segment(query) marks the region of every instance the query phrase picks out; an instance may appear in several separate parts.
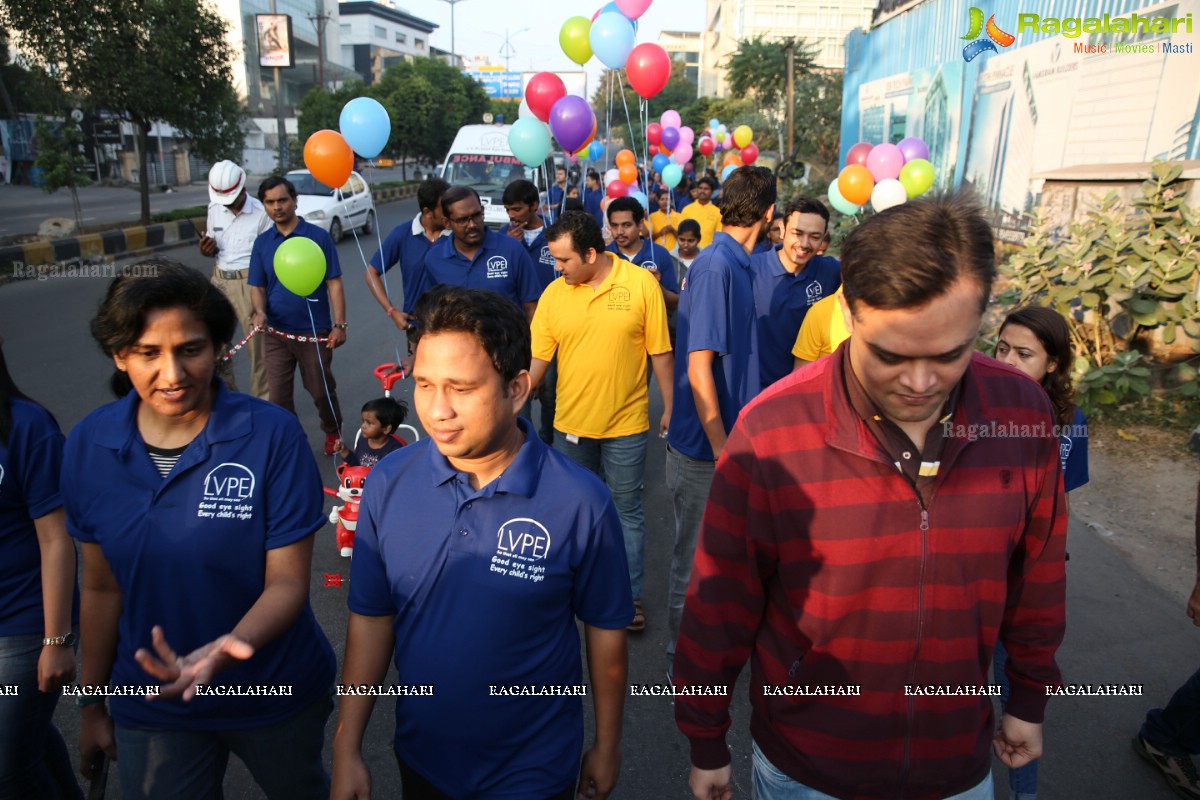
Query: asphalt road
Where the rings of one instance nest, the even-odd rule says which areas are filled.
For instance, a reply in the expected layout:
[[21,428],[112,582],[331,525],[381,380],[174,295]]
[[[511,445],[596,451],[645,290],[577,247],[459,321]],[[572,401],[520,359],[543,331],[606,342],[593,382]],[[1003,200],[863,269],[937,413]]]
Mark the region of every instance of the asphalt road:
[[[1161,779],[1133,754],[1128,743],[1147,708],[1164,703],[1176,686],[1194,671],[1200,658],[1195,634],[1180,608],[1162,589],[1139,576],[1120,554],[1083,525],[1072,525],[1068,569],[1068,634],[1059,658],[1068,683],[1143,683],[1145,697],[1060,698],[1051,702],[1046,727],[1046,754],[1041,767],[1042,798],[1172,798]],[[10,369],[21,389],[47,406],[67,432],[88,412],[111,399],[105,384],[111,370],[88,335],[88,324],[108,281],[94,278],[62,278],[0,285],[0,328]],[[675,728],[670,698],[626,698],[623,770],[616,798],[687,798],[688,745]],[[392,358],[393,346],[404,347],[361,280],[363,261],[355,241],[349,237],[337,248],[346,277],[349,343],[338,351],[334,365],[341,402],[349,420],[365,400],[381,394],[371,369]],[[630,637],[630,677],[633,684],[664,682],[665,598],[673,518],[663,479],[664,450],[660,441],[652,439],[647,462],[645,504],[647,515],[647,631]],[[325,573],[347,575],[349,562],[337,555],[331,526],[318,533],[311,587],[313,608],[340,658],[345,639],[345,588],[325,587]],[[398,776],[390,745],[393,713],[389,702],[378,703],[365,741],[378,797],[400,797]],[[749,798],[749,717],[744,675],[735,693],[730,743],[734,757],[735,797]],[[238,761],[232,758],[224,789],[228,799],[262,797]],[[301,386],[296,388],[299,414],[316,455],[323,443],[315,412]],[[416,206],[412,200],[379,207],[382,233],[411,218]],[[73,748],[77,729],[77,710],[63,701],[55,718]],[[185,248],[165,254],[207,273],[209,264],[194,248]],[[327,486],[333,486],[333,459],[317,455]],[[997,798],[1007,797],[1006,777],[997,769]],[[248,381],[246,362],[237,360],[238,382]],[[111,777],[108,798],[121,797],[115,776]],[[411,383],[401,383],[398,395],[411,400]],[[375,246],[374,237],[361,247],[368,257]],[[326,728],[330,739],[334,729],[333,718]]]

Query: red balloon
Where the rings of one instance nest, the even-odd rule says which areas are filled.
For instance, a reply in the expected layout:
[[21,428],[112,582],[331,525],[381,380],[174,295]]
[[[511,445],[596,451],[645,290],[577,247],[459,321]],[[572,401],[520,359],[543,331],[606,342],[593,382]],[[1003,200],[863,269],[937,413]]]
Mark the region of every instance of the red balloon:
[[658,145],[651,144],[648,149],[650,157],[656,155],[659,153],[659,149]]
[[699,149],[702,154],[707,157],[712,155],[715,149],[715,144],[714,140],[708,137],[700,138],[699,145]]
[[874,147],[874,145],[864,142],[860,142],[851,147],[847,155],[845,166],[853,165],[855,164],[865,166],[869,154]]
[[741,149],[741,158],[744,165],[750,165],[756,160],[759,154],[759,151],[757,146],[751,142]]
[[647,42],[635,46],[630,52],[625,67],[629,83],[642,98],[649,99],[660,93],[670,79],[671,67],[670,58],[664,49],[658,44]]
[[662,126],[658,123],[650,123],[647,127],[646,134],[648,143],[652,145],[661,145]]
[[619,180],[616,180],[609,183],[606,188],[606,193],[608,197],[613,199],[627,196],[628,192],[628,186]]
[[543,122],[548,122],[550,113],[554,103],[567,94],[567,90],[563,81],[558,75],[548,72],[542,72],[533,76],[525,91],[526,101],[536,117]]

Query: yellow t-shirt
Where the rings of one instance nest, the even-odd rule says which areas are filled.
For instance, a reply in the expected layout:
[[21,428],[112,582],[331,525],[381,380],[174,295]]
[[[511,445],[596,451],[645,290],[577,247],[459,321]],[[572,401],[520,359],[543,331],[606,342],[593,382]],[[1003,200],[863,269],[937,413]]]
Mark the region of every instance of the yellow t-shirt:
[[657,232],[669,224],[677,230],[679,222],[683,219],[680,212],[672,210],[669,217],[662,211],[657,211],[650,214],[649,219],[650,228],[654,236],[653,242],[660,245],[669,251],[673,250],[677,246],[675,233],[670,232],[661,235]]
[[649,430],[647,356],[671,352],[665,304],[659,282],[647,271],[613,255],[613,267],[600,286],[568,285],[561,276],[550,284],[540,298],[531,324],[533,357],[548,362],[558,350],[557,404],[554,427],[561,432],[587,438],[615,438]]
[[795,357],[810,362],[832,353],[850,334],[846,326],[839,298],[842,293],[840,288],[835,294],[820,300],[810,308],[806,315],[792,351]]
[[699,246],[701,250],[711,244],[714,233],[722,230],[722,215],[717,205],[711,202],[703,206],[697,202],[692,202],[683,209],[680,216],[684,219],[694,219],[700,224],[701,236]]

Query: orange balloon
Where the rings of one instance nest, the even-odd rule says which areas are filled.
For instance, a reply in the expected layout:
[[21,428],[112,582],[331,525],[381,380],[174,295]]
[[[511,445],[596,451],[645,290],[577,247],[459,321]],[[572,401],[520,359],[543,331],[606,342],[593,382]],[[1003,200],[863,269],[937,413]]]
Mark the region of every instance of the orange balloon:
[[871,198],[875,182],[873,177],[867,167],[855,163],[844,168],[838,176],[838,189],[844,199],[856,205],[862,205],[868,202]]
[[739,167],[744,165],[740,157],[737,153],[729,152],[724,156],[722,166],[733,165]]
[[636,186],[638,174],[635,164],[624,164],[619,167],[619,177],[620,181],[630,186]]
[[315,178],[325,185],[335,189],[341,187],[348,179],[355,163],[352,149],[339,132],[327,129],[314,132],[307,140],[304,147],[304,163]]
[[618,167],[636,164],[636,159],[634,154],[631,150],[623,149],[616,154],[615,162]]

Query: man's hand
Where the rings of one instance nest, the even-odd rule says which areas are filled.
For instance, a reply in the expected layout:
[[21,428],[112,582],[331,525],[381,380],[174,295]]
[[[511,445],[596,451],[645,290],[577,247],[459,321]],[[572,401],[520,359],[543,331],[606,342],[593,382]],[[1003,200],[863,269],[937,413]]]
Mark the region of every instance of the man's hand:
[[215,675],[234,661],[248,660],[254,653],[254,648],[248,643],[231,634],[224,635],[184,656],[179,656],[171,649],[160,626],[152,628],[152,641],[157,658],[144,648],[138,649],[134,655],[136,661],[147,673],[167,683],[160,687],[160,696],[164,698],[180,697],[187,702],[196,695],[196,684],[209,684]]
[[401,310],[393,308],[387,315],[400,331],[407,331],[411,324],[411,317]]
[[266,315],[264,311],[256,310],[251,314],[250,321],[252,328],[266,328],[267,324]]
[[371,780],[369,770],[360,752],[342,752],[335,749],[332,766],[330,800],[369,800],[371,793]]
[[218,251],[217,241],[213,238],[204,233],[199,240],[199,249],[202,254],[207,257],[215,257]]
[[732,769],[730,765],[714,770],[703,770],[693,765],[689,778],[689,786],[696,800],[731,800],[733,795],[731,785]]
[[62,686],[72,683],[76,673],[76,663],[73,649],[69,646],[55,645],[47,645],[42,647],[37,666],[38,686],[39,691],[46,694],[58,694]]
[[1194,625],[1200,628],[1200,579],[1198,579],[1189,599],[1187,606],[1187,616],[1192,619]]
[[659,437],[665,439],[668,434],[671,415],[671,410],[666,410],[661,417],[659,427]]
[[1042,724],[1027,722],[1014,717],[1010,714],[1005,714],[1002,719],[1000,729],[993,739],[993,749],[1002,763],[1011,768],[1018,768],[1042,756]]
[[601,800],[609,796],[616,784],[620,772],[621,756],[618,748],[601,748],[594,746],[584,754],[580,774],[577,797]]
[[523,243],[524,241],[525,223],[518,223],[510,222],[510,224],[507,232],[508,236]]
[[674,226],[668,223],[659,229],[659,234],[662,235],[675,234],[676,230]]
[[653,275],[657,281],[661,284],[662,276],[661,272],[657,269],[651,268],[647,268],[646,271]]
[[81,710],[78,748],[80,755],[80,772],[83,777],[89,780],[93,778],[92,769],[93,762],[101,751],[111,760],[117,760],[117,753],[112,722],[103,703],[88,705]]
[[334,349],[344,344],[348,338],[345,330],[337,327],[330,330],[326,347],[329,349]]

